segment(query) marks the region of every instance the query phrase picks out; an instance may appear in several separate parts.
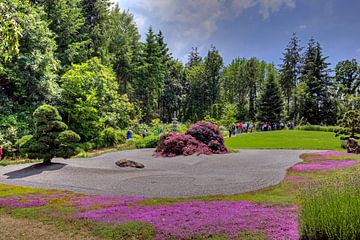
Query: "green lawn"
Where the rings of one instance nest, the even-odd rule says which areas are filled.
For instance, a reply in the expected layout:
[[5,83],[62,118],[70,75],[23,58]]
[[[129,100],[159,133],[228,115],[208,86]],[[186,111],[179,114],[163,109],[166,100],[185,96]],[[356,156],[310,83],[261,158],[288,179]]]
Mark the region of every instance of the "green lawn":
[[244,134],[239,135],[235,137],[227,138],[225,139],[225,143],[227,147],[234,148],[244,148],[267,149],[308,149],[331,150],[341,150],[339,138],[335,138],[335,133],[331,132],[313,131],[285,130],[281,131],[260,132]]

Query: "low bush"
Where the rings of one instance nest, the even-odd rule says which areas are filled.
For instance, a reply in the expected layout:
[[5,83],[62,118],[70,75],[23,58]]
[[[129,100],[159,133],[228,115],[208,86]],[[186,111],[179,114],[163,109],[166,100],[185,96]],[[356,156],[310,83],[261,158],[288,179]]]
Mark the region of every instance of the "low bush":
[[174,133],[167,135],[163,135],[158,143],[155,155],[158,156],[163,156],[170,157],[178,155],[191,155],[195,153],[202,154],[210,154],[214,153],[219,154],[228,152],[224,144],[224,140],[217,125],[207,122],[198,122],[192,125],[185,134],[178,134]]
[[208,122],[198,122],[190,126],[190,127],[186,133],[187,135],[191,135],[192,137],[208,146],[212,151],[212,153],[218,153],[218,154],[227,152],[227,150],[224,144],[224,139],[222,135],[218,126],[212,123]]
[[299,219],[300,225],[300,235],[302,240],[333,239],[345,240],[346,239],[360,239],[360,189],[359,185],[360,181],[360,175],[355,176],[337,177],[323,182],[320,185],[310,186],[306,193],[305,192]]
[[156,147],[159,140],[160,140],[160,136],[148,136],[143,139],[135,141],[135,144],[136,148],[154,148]]
[[295,128],[296,130],[311,131],[318,131],[331,132],[335,132],[342,128],[338,127],[339,126],[328,126],[312,125],[300,125]]
[[203,143],[197,140],[190,135],[173,133],[162,137],[158,144],[155,155],[160,156],[171,157],[179,155],[191,155],[195,153],[202,154],[207,154],[207,155],[212,153],[210,149]]
[[100,134],[98,140],[98,147],[109,147],[114,146],[118,144],[122,144],[125,143],[126,139],[126,137],[124,133],[119,130],[115,130],[114,128],[105,128]]

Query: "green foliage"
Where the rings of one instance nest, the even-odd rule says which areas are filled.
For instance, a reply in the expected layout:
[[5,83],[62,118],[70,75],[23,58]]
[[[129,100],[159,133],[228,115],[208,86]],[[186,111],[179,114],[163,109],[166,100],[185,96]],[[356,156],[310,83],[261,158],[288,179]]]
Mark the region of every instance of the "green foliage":
[[160,140],[160,136],[148,136],[144,138],[144,139],[136,141],[135,144],[136,148],[154,148],[156,147],[159,140]]
[[337,239],[341,240],[356,239],[360,239],[360,189],[358,186],[359,180],[359,176],[355,175],[353,176],[332,178],[322,183],[322,184],[313,186],[308,189],[304,196],[300,216],[300,238],[305,240],[310,239]]
[[61,77],[62,83],[61,101],[64,106],[64,115],[70,128],[77,131],[84,141],[88,141],[95,138],[104,126],[110,126],[116,128],[127,128],[131,121],[131,115],[135,112],[134,107],[129,101],[126,95],[121,96],[117,93],[118,87],[113,71],[109,68],[101,64],[99,59],[94,58],[80,65],[74,65]]
[[[280,66],[280,77],[279,81],[286,99],[286,111],[288,116],[292,118],[297,115],[297,103],[294,99],[294,91],[297,85],[300,72],[300,67],[301,57],[300,53],[302,49],[300,46],[300,41],[294,32],[293,35],[283,54],[282,64]],[[292,101],[295,105],[291,107]]]
[[33,141],[33,135],[25,135],[18,140],[17,140],[15,144],[17,149],[20,153],[23,156],[27,155],[26,154],[29,150],[30,143]]
[[16,16],[16,23],[21,31],[21,35],[19,35],[19,53],[13,58],[11,62],[5,62],[0,68],[0,76],[2,83],[2,90],[0,93],[0,105],[5,106],[10,106],[9,111],[19,111],[19,108],[32,111],[34,107],[46,101],[53,101],[58,91],[58,86],[56,82],[58,63],[54,55],[56,44],[53,38],[53,33],[48,29],[48,24],[44,19],[44,11],[40,8],[31,5],[29,1],[25,0],[11,1],[11,12]]
[[274,66],[270,65],[268,67],[268,75],[264,90],[260,98],[259,105],[259,112],[258,119],[265,122],[278,123],[281,119],[281,114],[283,110],[283,103],[281,90],[277,78],[277,74],[275,70]]
[[107,147],[114,146],[118,144],[122,144],[125,143],[126,139],[126,137],[124,133],[119,130],[115,130],[114,128],[110,128],[110,127],[103,130],[102,130],[99,136],[98,142],[98,146],[103,147]]
[[326,123],[327,124],[334,124],[337,108],[336,103],[334,100],[334,93],[328,90],[329,86],[331,86],[331,79],[329,75],[329,68],[328,70],[329,63],[326,62],[327,58],[323,56],[322,49],[319,43],[312,39],[310,39],[304,56],[300,79],[306,86],[304,89],[305,93],[303,102],[301,106],[301,114],[309,123],[314,124]]
[[29,158],[34,159],[41,159],[45,162],[50,162],[53,157],[62,157],[67,158],[75,154],[75,150],[70,144],[75,143],[80,140],[80,136],[74,132],[67,129],[67,125],[61,121],[62,119],[55,107],[48,105],[42,105],[35,110],[33,114],[36,121],[36,131],[33,137],[28,136],[23,138],[18,141],[19,150],[27,153]]
[[22,33],[22,29],[17,21],[18,13],[14,10],[20,2],[15,0],[6,0],[0,3],[0,45],[1,53],[0,55],[5,62],[10,60],[19,53],[19,38]]
[[339,118],[338,125],[342,128],[337,130],[337,135],[345,135],[348,137],[355,137],[357,133],[358,135],[360,132],[360,110],[351,110],[347,112],[346,112],[342,118],[340,120]]
[[317,131],[332,132],[336,132],[340,130],[340,127],[336,126],[329,126],[311,125],[299,125],[294,129],[298,130],[307,131]]
[[4,155],[14,155],[15,150],[15,144],[18,135],[17,128],[13,126],[10,127],[1,132],[0,133],[0,147],[1,145],[4,151]]
[[128,222],[126,223],[117,225],[114,227],[106,227],[108,226],[99,227],[94,231],[97,235],[105,237],[109,239],[118,240],[126,240],[130,239],[145,240],[154,239],[155,237],[156,232],[153,226],[150,224],[145,223],[141,222]]
[[85,19],[82,13],[81,0],[37,0],[37,4],[41,5],[46,13],[44,17],[49,23],[49,28],[55,35],[55,40],[57,44],[57,47],[55,51],[56,55],[60,61],[63,68],[67,68],[72,63],[79,63],[88,59],[89,52],[89,42],[86,36],[86,34],[81,32],[84,29]]

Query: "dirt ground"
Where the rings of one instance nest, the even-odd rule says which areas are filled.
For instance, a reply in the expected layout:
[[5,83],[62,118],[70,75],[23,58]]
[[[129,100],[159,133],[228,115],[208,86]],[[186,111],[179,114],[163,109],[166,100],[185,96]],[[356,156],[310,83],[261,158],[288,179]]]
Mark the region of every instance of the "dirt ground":
[[69,239],[74,240],[97,240],[100,238],[91,237],[87,237],[76,235],[70,233],[62,232],[54,226],[48,225],[37,221],[26,219],[20,219],[16,218],[6,215],[0,215],[0,239],[3,240],[65,240]]

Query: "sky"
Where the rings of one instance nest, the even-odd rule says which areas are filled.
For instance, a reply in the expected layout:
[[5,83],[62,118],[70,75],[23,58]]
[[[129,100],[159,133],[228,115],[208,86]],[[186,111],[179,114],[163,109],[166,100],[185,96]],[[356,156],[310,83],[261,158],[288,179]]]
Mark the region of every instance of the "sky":
[[223,56],[225,64],[229,64],[233,58],[240,57],[248,58],[253,57],[277,64],[281,63],[282,54],[291,37],[293,32],[297,33],[302,45],[306,45],[311,36],[322,45],[324,55],[328,56],[333,69],[338,61],[355,58],[360,61],[360,0],[354,0],[112,0],[118,3],[123,10],[129,10],[133,15],[143,39],[150,26],[156,31],[162,31],[170,50],[175,58],[185,62],[192,47],[198,47],[201,55],[205,56],[211,45],[215,46]]

